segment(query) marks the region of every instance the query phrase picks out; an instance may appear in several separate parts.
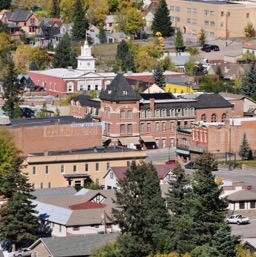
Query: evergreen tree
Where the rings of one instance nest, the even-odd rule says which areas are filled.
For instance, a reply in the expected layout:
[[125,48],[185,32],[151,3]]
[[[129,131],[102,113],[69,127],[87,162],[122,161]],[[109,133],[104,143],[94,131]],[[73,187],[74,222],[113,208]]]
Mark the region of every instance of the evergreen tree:
[[22,113],[20,107],[18,103],[16,103],[13,115],[13,118],[21,118],[22,117]]
[[33,190],[26,175],[23,175],[21,171],[23,167],[23,160],[20,155],[21,151],[16,148],[12,138],[7,130],[0,130],[0,143],[1,147],[0,154],[0,195],[4,197],[7,201],[0,209],[1,220],[0,221],[0,238],[6,247],[13,245],[13,250],[18,247],[20,247],[23,242],[32,242],[37,238],[38,224],[38,218],[36,217],[35,206],[31,201],[36,198],[30,194]]
[[187,210],[190,216],[195,224],[194,229],[195,233],[195,238],[191,238],[192,242],[193,241],[199,246],[203,245],[211,240],[213,236],[220,227],[224,222],[224,220],[228,203],[226,199],[221,197],[222,189],[215,182],[215,177],[212,172],[216,166],[216,162],[213,157],[211,153],[206,152],[200,157],[196,161],[196,170],[193,176],[192,185],[192,192],[187,202]]
[[82,5],[81,0],[76,0],[74,8],[73,16],[72,21],[73,21],[72,36],[73,40],[78,41],[84,40],[86,36],[86,31],[89,27],[89,24]]
[[175,35],[174,41],[174,45],[175,45],[177,52],[180,48],[184,47],[184,44],[183,37],[182,33],[180,29],[178,29]]
[[107,39],[105,30],[102,28],[100,28],[99,35],[99,39],[101,44],[107,43]]
[[208,250],[209,255],[213,257],[231,257],[236,256],[236,246],[239,242],[238,238],[236,236],[232,236],[231,233],[231,228],[227,224],[223,224],[216,232],[213,236],[212,240],[211,240],[209,249]]
[[[254,66],[250,71],[245,74],[242,80],[241,93],[242,94],[246,96],[251,97],[254,99],[256,99],[255,95],[256,91],[256,69]],[[254,94],[254,98],[253,96]]]
[[33,70],[39,70],[39,66],[37,60],[34,58],[32,58],[32,59],[29,66],[29,70],[35,71]]
[[122,40],[117,46],[116,62],[115,66],[116,66],[115,68],[116,72],[121,71],[119,70],[124,71],[125,71],[124,62],[124,61],[126,57],[129,52],[129,47],[126,41],[124,40]]
[[1,0],[0,3],[0,11],[4,9],[10,9],[11,7],[11,0]]
[[116,200],[114,201],[117,206],[118,207],[112,210],[114,223],[119,225],[122,235],[119,241],[119,249],[124,252],[123,256],[129,257],[136,256],[145,256],[150,252],[163,251],[168,250],[170,229],[170,216],[165,205],[165,201],[161,196],[160,182],[156,171],[154,167],[151,163],[146,163],[142,162],[139,164],[132,162],[131,166],[125,173],[125,177],[119,181],[120,190],[116,191]]
[[[4,33],[3,32],[7,34],[9,33],[9,31],[7,25],[1,21],[0,22],[0,33]],[[1,2],[0,4],[1,6]]]
[[164,72],[160,64],[158,63],[156,66],[154,71],[153,74],[154,79],[154,83],[160,87],[165,90],[165,84],[166,86],[165,77],[163,74]]
[[218,75],[220,79],[223,79],[224,77],[223,73],[222,73],[220,65],[217,65],[216,70],[216,75]]
[[204,46],[206,43],[206,36],[205,31],[202,27],[200,31],[200,33],[199,42],[200,46]]
[[55,49],[55,54],[53,63],[53,67],[56,68],[66,68],[71,65],[70,55],[71,51],[71,46],[70,39],[68,33],[65,33],[65,34]]
[[172,30],[171,26],[172,24],[170,18],[170,16],[166,1],[164,0],[159,0],[154,16],[151,28],[154,34],[154,36],[157,32],[161,32],[162,36],[165,37],[171,36]]
[[124,66],[124,70],[127,72],[128,71],[136,72],[136,70],[133,56],[131,52],[129,51],[125,57],[123,65]]
[[52,0],[52,4],[50,14],[51,18],[59,18],[60,16],[60,12],[59,1],[57,0]]
[[69,66],[73,66],[71,67],[75,69],[77,66],[77,56],[76,51],[74,47],[72,47],[70,53],[70,55]]
[[245,132],[243,135],[242,144],[240,146],[238,154],[242,159],[243,160],[248,159],[248,158],[250,154],[250,150],[251,150],[249,145]]
[[10,54],[9,53],[6,59],[7,63],[6,62],[5,69],[6,69],[3,76],[3,83],[2,87],[4,92],[3,95],[3,99],[5,99],[5,102],[2,108],[9,117],[12,118],[14,117],[14,113],[15,105],[20,103],[21,101],[19,96],[20,94],[20,86],[18,82],[17,75],[14,68],[15,68],[14,63]]

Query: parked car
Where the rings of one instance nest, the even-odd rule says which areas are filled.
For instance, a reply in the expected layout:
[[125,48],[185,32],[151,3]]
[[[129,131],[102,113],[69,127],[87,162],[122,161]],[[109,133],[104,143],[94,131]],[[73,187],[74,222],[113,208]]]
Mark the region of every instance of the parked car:
[[245,217],[240,214],[235,214],[237,215],[233,215],[228,218],[227,218],[226,222],[229,224],[239,224],[237,225],[244,224],[248,224],[250,223],[250,219],[247,217]]
[[211,52],[211,49],[209,44],[207,44],[203,45],[203,47],[201,49],[202,51],[207,52]]
[[31,249],[27,248],[22,248],[17,251],[13,253],[13,257],[27,257],[31,256]]
[[210,45],[210,49],[213,51],[219,51],[220,50],[218,45]]
[[176,47],[176,52],[185,52],[186,50],[186,46],[182,46],[184,47]]
[[190,162],[186,164],[183,166],[187,169],[195,169],[195,163],[194,162]]
[[176,164],[176,160],[169,160],[164,163],[166,164]]

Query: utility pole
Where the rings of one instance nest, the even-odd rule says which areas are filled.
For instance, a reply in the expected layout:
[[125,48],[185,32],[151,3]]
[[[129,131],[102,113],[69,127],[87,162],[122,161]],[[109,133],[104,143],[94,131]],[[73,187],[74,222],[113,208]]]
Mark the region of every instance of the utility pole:
[[228,11],[226,14],[226,45],[227,47],[228,43],[227,41],[229,37],[228,24],[228,18],[230,15],[230,14]]

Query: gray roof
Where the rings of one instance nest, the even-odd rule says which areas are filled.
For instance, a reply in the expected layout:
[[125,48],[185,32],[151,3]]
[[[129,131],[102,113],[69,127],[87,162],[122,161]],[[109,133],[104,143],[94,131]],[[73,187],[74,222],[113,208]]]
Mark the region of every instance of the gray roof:
[[234,105],[232,104],[219,94],[201,94],[197,98],[196,97],[197,101],[196,109],[215,108],[224,108],[231,107]]
[[96,108],[100,108],[100,101],[93,98],[89,95],[84,94],[80,94],[80,95],[73,97],[72,100],[76,102],[79,102],[81,106],[88,106]]
[[74,195],[78,192],[72,187],[63,187],[59,188],[54,188],[36,189],[34,192],[30,193],[38,198],[48,198],[60,196],[70,195]]
[[19,22],[26,21],[34,14],[30,11],[25,10],[21,9],[19,9],[12,12],[8,13],[7,18],[8,16],[8,20],[15,22]]
[[247,190],[241,190],[239,191],[234,193],[227,196],[229,201],[235,202],[242,201],[256,201],[256,192],[254,192]]
[[100,94],[100,99],[103,100],[107,100],[116,102],[117,101],[137,101],[141,99],[140,94],[133,90],[133,89],[126,79],[123,75],[124,74],[119,73],[107,87],[105,90],[103,88]]
[[61,237],[49,238],[41,238],[30,247],[32,248],[42,242],[49,251],[50,251],[49,255],[56,257],[60,257],[83,256],[90,256],[93,249],[98,248],[107,243],[112,242],[116,239],[119,234],[117,233],[113,233],[109,234],[92,234],[80,236]]

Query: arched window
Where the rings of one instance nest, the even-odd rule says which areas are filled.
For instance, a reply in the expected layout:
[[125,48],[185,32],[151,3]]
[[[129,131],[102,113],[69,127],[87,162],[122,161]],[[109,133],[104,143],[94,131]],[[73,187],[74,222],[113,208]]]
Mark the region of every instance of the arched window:
[[145,111],[140,111],[140,116],[141,118],[145,118]]
[[174,117],[175,115],[175,109],[170,109],[170,116]]
[[227,114],[225,113],[223,113],[222,116],[221,121],[224,122],[227,118]]
[[160,110],[155,110],[155,117],[160,117]]
[[201,115],[201,120],[204,122],[206,122],[206,115],[204,114]]
[[147,118],[150,118],[151,116],[151,110],[147,110],[146,115]]
[[165,108],[164,110],[163,108],[161,115],[162,117],[166,117],[166,113],[167,113]]
[[217,118],[216,114],[212,114],[211,118],[211,122],[216,122]]

